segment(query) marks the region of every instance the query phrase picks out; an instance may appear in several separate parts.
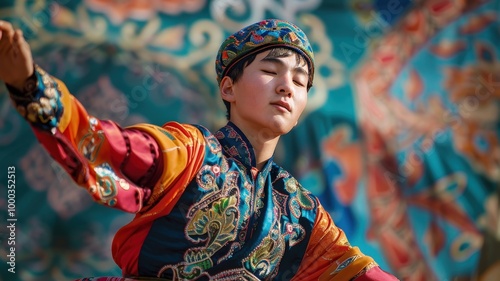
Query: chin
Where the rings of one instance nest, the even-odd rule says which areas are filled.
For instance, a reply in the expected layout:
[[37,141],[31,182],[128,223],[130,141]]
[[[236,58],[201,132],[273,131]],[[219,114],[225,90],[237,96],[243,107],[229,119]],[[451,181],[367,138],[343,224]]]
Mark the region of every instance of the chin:
[[278,136],[284,135],[290,132],[293,128],[294,127],[286,126],[283,127],[279,126],[281,127],[276,127],[272,128],[272,131]]
[[274,120],[268,125],[270,125],[270,129],[278,135],[283,135],[288,133],[295,127],[287,122],[283,122],[283,120]]

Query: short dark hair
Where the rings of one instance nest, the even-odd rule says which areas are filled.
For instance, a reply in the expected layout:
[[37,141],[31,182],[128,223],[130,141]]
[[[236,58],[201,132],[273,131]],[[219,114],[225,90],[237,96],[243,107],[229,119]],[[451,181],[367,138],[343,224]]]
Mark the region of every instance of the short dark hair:
[[[231,78],[233,82],[237,82],[241,77],[243,75],[244,69],[254,61],[257,55],[265,51],[267,51],[270,49],[263,49],[262,51],[249,55],[236,63],[230,70],[226,75]],[[307,64],[307,60],[299,53],[292,49],[284,47],[277,47],[272,49],[266,57],[267,58],[276,58],[287,57],[295,54],[296,58],[297,64],[301,64],[302,63]],[[307,86],[307,92],[312,86],[313,76],[313,71],[309,68],[309,76]],[[227,111],[226,116],[229,121],[230,118],[230,103],[224,99],[223,101]]]

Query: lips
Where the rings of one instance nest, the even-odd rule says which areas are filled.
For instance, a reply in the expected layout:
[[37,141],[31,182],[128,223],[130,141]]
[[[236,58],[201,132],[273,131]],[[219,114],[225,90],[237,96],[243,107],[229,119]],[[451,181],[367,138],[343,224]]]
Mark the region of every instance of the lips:
[[291,108],[290,104],[284,101],[279,101],[271,103],[273,105],[279,106],[284,108],[288,111],[291,112]]

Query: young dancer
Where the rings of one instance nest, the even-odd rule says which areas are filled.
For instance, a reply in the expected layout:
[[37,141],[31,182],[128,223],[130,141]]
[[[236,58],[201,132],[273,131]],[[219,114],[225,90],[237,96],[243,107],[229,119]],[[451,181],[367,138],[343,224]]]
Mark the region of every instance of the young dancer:
[[306,105],[308,92],[313,83],[314,71],[313,51],[305,34],[296,25],[282,20],[268,19],[248,26],[233,34],[222,43],[215,61],[220,94],[228,110],[228,124],[213,134],[201,126],[169,122],[161,126],[143,124],[122,128],[112,121],[101,120],[89,115],[61,81],[51,76],[33,63],[30,49],[19,30],[14,30],[9,22],[0,22],[0,79],[6,83],[13,103],[18,111],[29,123],[39,141],[56,161],[99,203],[128,212],[136,213],[135,218],[117,232],[112,247],[113,257],[126,277],[153,277],[181,280],[398,280],[378,267],[373,259],[362,254],[358,248],[350,245],[342,230],[338,228],[316,198],[299,184],[292,176],[273,161],[273,155],[280,136],[289,132],[296,124]]

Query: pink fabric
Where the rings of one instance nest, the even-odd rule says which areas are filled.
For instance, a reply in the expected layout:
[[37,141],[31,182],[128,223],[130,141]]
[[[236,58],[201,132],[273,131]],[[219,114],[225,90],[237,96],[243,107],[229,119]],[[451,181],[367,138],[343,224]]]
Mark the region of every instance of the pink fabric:
[[398,279],[394,276],[382,270],[380,267],[377,266],[370,269],[364,274],[353,280],[356,281],[397,281],[400,279]]
[[148,185],[150,186],[154,171],[162,172],[162,164],[159,160],[160,156],[158,145],[154,139],[142,132],[134,129],[121,129],[116,123],[107,121],[100,121],[101,126],[104,131],[109,142],[110,149],[113,153],[111,158],[116,166],[119,167],[123,174],[134,183],[140,186]]

